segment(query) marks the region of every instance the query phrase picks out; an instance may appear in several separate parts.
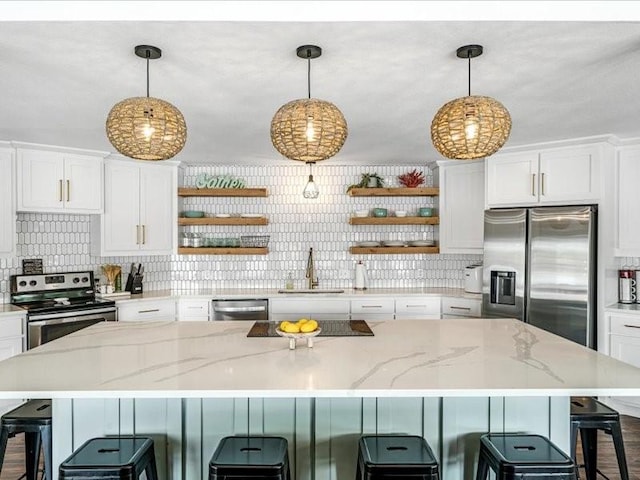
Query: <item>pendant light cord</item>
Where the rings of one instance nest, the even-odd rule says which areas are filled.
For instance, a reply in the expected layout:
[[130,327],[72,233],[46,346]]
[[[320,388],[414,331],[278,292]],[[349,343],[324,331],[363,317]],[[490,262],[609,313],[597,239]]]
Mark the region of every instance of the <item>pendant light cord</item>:
[[146,87],[146,96],[149,97],[149,62],[151,53],[147,48],[146,53],[146,74],[147,78]]
[[468,53],[468,96],[471,96],[471,56],[469,52]]
[[308,70],[308,96],[309,100],[311,97],[310,86],[310,82],[311,62],[311,50],[307,49]]

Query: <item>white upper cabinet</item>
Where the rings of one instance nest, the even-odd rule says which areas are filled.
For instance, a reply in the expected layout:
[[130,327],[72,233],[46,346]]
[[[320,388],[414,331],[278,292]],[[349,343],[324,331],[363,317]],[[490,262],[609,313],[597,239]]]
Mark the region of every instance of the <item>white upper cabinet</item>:
[[164,255],[174,253],[177,230],[176,220],[177,216],[177,168],[172,164],[154,164],[141,161],[133,161],[113,159],[105,161],[105,205],[104,214],[92,222],[92,245],[94,254],[105,256],[110,255]]
[[618,152],[615,171],[616,185],[616,230],[615,255],[620,256],[627,256],[631,257],[640,256],[640,145],[631,147],[621,147]]
[[600,173],[601,149],[599,145],[590,145],[543,149],[513,153],[498,154],[486,159],[487,193],[487,207],[495,207],[538,205],[579,204],[597,203],[600,196]]
[[103,208],[102,184],[103,186],[102,163],[106,153],[64,149],[55,147],[27,148],[17,147],[17,210],[28,212],[48,212],[94,214],[101,213]]
[[461,161],[453,162],[439,162],[440,200],[440,253],[448,253],[483,254],[484,196],[485,191],[484,182],[485,173],[484,168],[484,161],[473,162]]
[[15,252],[15,246],[16,242],[15,233],[16,218],[15,201],[15,192],[13,179],[14,165],[14,148],[0,146],[0,172],[4,172],[0,177],[0,226],[0,256],[13,256]]

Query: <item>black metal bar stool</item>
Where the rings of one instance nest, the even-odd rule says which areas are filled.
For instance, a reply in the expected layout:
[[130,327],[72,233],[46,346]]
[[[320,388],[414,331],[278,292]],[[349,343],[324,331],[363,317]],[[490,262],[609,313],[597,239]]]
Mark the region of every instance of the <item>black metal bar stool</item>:
[[571,421],[571,456],[577,465],[576,454],[577,434],[580,433],[586,476],[587,480],[595,480],[597,472],[597,431],[601,430],[612,436],[616,454],[621,480],[629,480],[628,472],[621,428],[619,413],[591,397],[571,397],[570,415]]
[[41,400],[31,400],[3,415],[0,421],[0,471],[1,471],[7,445],[8,439],[20,433],[25,433],[25,452],[26,474],[27,480],[36,480],[38,471],[40,450],[43,449],[45,480],[52,480],[52,426],[51,399]]
[[528,477],[537,480],[542,478],[557,480],[576,480],[576,469],[573,461],[544,436],[528,434],[483,434],[480,439],[480,450],[476,480],[486,480],[490,467],[496,474],[497,480],[524,480]]
[[59,467],[59,480],[66,479],[78,480],[89,479],[94,480],[98,478],[106,479],[137,480],[144,471],[148,480],[158,480],[153,441],[151,438],[138,436],[118,436],[116,437],[103,437],[90,439],[71,454]]
[[358,460],[356,474],[356,480],[379,480],[406,477],[417,480],[439,480],[439,467],[436,459],[430,447],[423,437],[408,435],[366,435],[359,438],[358,449]]
[[227,477],[250,479],[290,480],[290,470],[288,452],[288,443],[285,438],[269,436],[230,436],[222,439],[216,449],[209,464],[209,480],[223,480]]

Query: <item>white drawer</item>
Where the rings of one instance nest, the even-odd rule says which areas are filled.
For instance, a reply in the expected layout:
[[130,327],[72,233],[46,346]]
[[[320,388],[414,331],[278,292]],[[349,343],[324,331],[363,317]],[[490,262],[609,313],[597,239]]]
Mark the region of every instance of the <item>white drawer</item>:
[[636,315],[624,315],[610,314],[610,333],[615,334],[636,337],[640,337],[640,316]]
[[5,338],[21,336],[23,335],[23,316],[9,316],[7,317],[0,317],[0,338]]
[[178,300],[178,305],[177,320],[208,320],[209,316],[209,308],[212,300],[196,300],[192,299],[186,300]]
[[397,297],[395,300],[395,311],[396,315],[400,315],[404,318],[409,318],[408,315],[416,315],[417,317],[434,316],[440,317],[440,304],[441,302],[440,297],[417,297]]
[[273,315],[284,314],[298,315],[300,317],[310,315],[315,318],[319,314],[340,314],[345,316],[349,314],[350,308],[350,303],[348,299],[312,298],[298,298],[282,299],[278,298],[269,300],[270,313]]
[[481,300],[479,299],[456,298],[448,297],[442,297],[442,315],[446,315],[470,317],[481,317]]
[[118,306],[118,321],[131,321],[154,320],[175,320],[175,301],[159,301],[139,302]]
[[374,314],[387,314],[394,315],[395,303],[394,298],[373,298],[371,299],[361,299],[351,300],[351,314],[359,315],[363,314],[367,315]]

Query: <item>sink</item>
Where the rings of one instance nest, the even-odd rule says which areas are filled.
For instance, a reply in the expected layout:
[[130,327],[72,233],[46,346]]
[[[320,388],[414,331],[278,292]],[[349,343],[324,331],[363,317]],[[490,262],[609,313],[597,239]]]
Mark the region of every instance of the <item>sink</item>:
[[287,289],[283,290],[278,290],[278,293],[289,294],[316,294],[339,293],[344,293],[344,289]]

